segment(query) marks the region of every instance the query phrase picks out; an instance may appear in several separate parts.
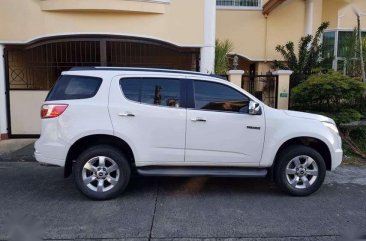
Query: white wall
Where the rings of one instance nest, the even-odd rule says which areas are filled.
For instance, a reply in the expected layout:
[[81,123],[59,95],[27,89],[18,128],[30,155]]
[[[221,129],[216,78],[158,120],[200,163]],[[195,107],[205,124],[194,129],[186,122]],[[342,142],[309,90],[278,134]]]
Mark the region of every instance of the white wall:
[[0,45],[0,134],[6,134],[7,132],[7,127],[6,104],[6,100],[5,89],[6,91],[5,84],[5,68],[3,55],[4,53],[4,45]]
[[12,133],[13,135],[20,134],[40,134],[41,128],[40,110],[41,106],[45,99],[49,91],[39,91],[11,90],[10,93],[11,127]]

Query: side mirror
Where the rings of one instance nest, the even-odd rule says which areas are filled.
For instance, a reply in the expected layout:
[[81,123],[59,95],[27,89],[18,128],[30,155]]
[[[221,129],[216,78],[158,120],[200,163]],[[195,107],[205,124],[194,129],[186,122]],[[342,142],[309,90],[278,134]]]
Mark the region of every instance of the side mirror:
[[261,108],[259,104],[260,103],[253,102],[255,101],[250,101],[249,104],[249,114],[252,115],[261,115],[262,111],[261,112]]

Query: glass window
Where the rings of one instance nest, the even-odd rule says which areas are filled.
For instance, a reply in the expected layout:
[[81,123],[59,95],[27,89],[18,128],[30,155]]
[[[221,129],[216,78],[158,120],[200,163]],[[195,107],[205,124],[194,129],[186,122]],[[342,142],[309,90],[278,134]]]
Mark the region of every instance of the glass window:
[[354,57],[350,55],[355,55],[355,51],[357,46],[358,40],[355,32],[350,31],[344,32],[346,31],[342,32],[340,30],[338,40],[338,57]]
[[174,107],[180,107],[181,103],[181,98],[180,94],[181,90],[180,85],[180,80],[176,79],[144,78],[134,79],[121,79],[120,82],[121,87],[124,94],[129,100],[137,101],[142,103],[154,105]]
[[198,109],[205,110],[224,111],[231,112],[248,113],[249,98],[238,91],[228,86],[222,84],[210,82],[202,81],[194,81],[194,88],[195,108]]
[[101,78],[82,76],[62,75],[58,80],[55,85],[52,89],[47,97],[47,101],[61,100],[82,99],[90,98],[96,95],[102,82]]
[[323,68],[330,69],[332,68],[332,65],[334,57],[335,39],[335,32],[325,32],[323,35],[323,47],[322,52],[323,64]]
[[260,7],[261,5],[261,0],[217,0],[216,3],[217,6],[227,6],[247,7]]
[[155,105],[175,107],[180,107],[180,80],[172,79],[144,79],[143,82],[141,92],[141,102],[143,103]]
[[135,79],[129,78],[131,79],[124,79],[120,80],[120,85],[124,94],[127,99],[138,102],[140,101],[140,97],[141,79]]

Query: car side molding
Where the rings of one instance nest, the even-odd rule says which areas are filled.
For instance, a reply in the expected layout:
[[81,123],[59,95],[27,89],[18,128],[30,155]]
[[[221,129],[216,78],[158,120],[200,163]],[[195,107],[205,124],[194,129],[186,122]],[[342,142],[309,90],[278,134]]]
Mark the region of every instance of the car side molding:
[[262,168],[253,168],[231,167],[211,167],[207,166],[191,167],[178,167],[156,166],[148,166],[146,167],[138,167],[137,171],[140,175],[147,176],[185,176],[190,177],[195,176],[218,177],[265,177],[269,170]]

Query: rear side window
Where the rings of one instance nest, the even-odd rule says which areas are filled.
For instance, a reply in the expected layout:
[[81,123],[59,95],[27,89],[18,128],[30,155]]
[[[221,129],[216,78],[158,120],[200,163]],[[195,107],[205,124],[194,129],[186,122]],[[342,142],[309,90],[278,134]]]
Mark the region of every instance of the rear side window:
[[127,99],[146,104],[156,105],[160,106],[177,107],[182,107],[181,88],[181,80],[177,79],[153,78],[130,78],[126,79],[120,79],[120,85],[124,94]]
[[55,85],[52,89],[47,97],[46,101],[62,100],[83,99],[94,97],[98,91],[102,82],[102,78],[84,76],[62,75],[58,80]]

